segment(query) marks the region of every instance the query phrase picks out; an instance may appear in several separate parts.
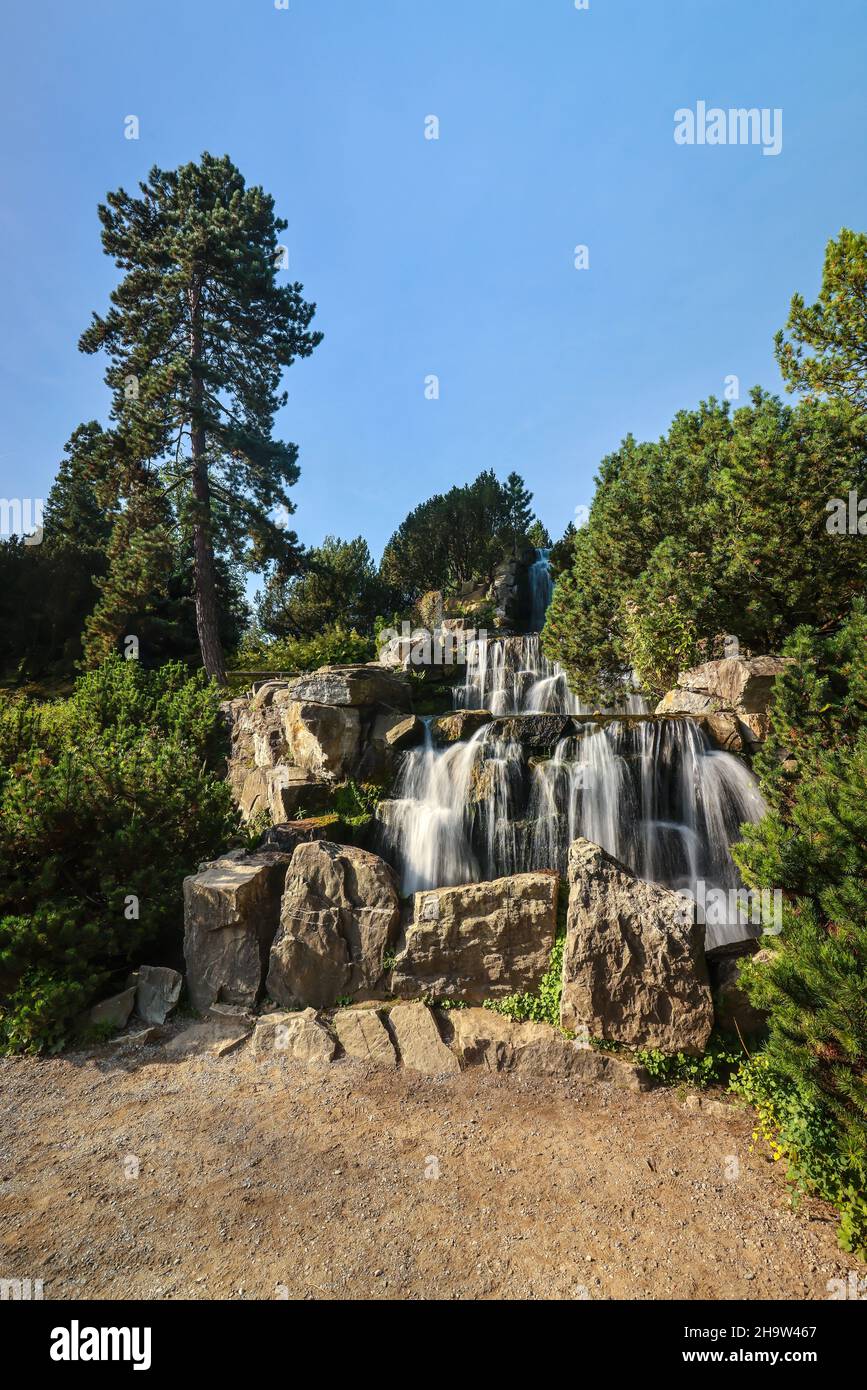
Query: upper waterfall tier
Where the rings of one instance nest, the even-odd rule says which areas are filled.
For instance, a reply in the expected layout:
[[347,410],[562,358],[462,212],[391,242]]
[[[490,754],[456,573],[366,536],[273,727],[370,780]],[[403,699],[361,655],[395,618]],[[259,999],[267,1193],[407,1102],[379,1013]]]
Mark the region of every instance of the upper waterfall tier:
[[[454,706],[459,709],[486,709],[497,715],[525,713],[556,713],[582,716],[593,712],[570,692],[564,670],[543,654],[538,633],[500,638],[478,637],[467,644],[465,682],[454,691]],[[648,711],[641,695],[627,694],[620,712],[640,714]]]
[[536,558],[528,571],[528,579],[530,606],[530,627],[535,631],[541,631],[554,588],[550,562],[550,548],[541,548],[536,550]]

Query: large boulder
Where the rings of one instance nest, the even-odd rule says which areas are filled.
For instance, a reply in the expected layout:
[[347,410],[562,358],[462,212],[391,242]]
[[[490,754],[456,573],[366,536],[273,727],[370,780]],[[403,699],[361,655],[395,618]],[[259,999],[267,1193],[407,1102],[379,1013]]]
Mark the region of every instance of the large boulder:
[[473,1003],[514,993],[535,991],[548,968],[556,934],[558,878],[555,872],[542,871],[515,875],[492,881],[421,892],[414,896],[412,921],[406,930],[392,973],[392,988],[396,994],[458,999]]
[[715,1019],[704,954],[704,926],[694,920],[694,911],[683,896],[640,879],[597,845],[579,838],[570,847],[568,862],[569,898],[560,1021],[565,1028],[614,1042],[672,1052],[702,1053],[707,1043]]
[[297,767],[322,779],[340,780],[349,776],[355,767],[359,755],[361,742],[361,719],[358,709],[344,705],[293,701],[285,710],[284,725],[290,758]]
[[566,1038],[561,1031],[546,1023],[528,1021],[518,1022],[489,1009],[469,1008],[447,1011],[443,1021],[443,1034],[464,1068],[479,1067],[492,1071],[517,1072],[535,1076],[572,1077],[589,1082],[603,1082],[635,1090],[647,1089],[650,1083],[643,1069],[624,1059],[610,1056]]
[[332,1006],[340,997],[370,994],[383,974],[385,953],[397,936],[400,912],[397,879],[394,870],[379,857],[355,847],[320,841],[298,845],[292,856],[281,907],[279,929],[271,948],[266,990],[271,998],[289,1008]]
[[364,665],[328,666],[296,678],[289,686],[289,697],[292,702],[303,704],[308,703],[341,707],[355,707],[378,706],[393,710],[409,712],[411,708],[411,695],[409,682],[405,677],[388,670],[377,664]]
[[185,938],[184,943],[188,990],[194,1007],[202,1012],[216,1002],[253,1006],[260,997],[270,947],[280,921],[280,904],[290,857],[270,849],[250,854],[237,852],[203,866],[199,873],[184,879]]
[[657,714],[686,714],[700,719],[711,738],[719,747],[732,752],[752,752],[767,736],[769,725],[769,708],[775,681],[791,659],[768,655],[751,657],[736,656],[710,661],[679,674],[676,688],[666,693],[656,710]]
[[433,1013],[424,1003],[405,1003],[395,1006],[390,1012],[388,1018],[389,1027],[394,1037],[402,1064],[407,1069],[431,1075],[440,1075],[450,1072],[460,1072],[460,1064],[458,1058],[441,1039]]
[[575,726],[571,718],[565,715],[545,713],[530,713],[521,715],[501,717],[494,720],[489,731],[489,739],[512,743],[519,743],[527,753],[551,753],[558,743],[575,732]]

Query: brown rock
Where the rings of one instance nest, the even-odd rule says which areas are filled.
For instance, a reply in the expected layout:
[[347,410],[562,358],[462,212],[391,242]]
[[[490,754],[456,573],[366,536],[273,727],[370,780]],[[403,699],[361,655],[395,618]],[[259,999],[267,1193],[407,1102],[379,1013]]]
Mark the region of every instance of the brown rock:
[[275,1012],[261,1016],[257,1022],[252,1041],[254,1055],[260,1056],[272,1055],[278,1059],[287,1057],[308,1065],[326,1065],[332,1061],[336,1053],[336,1045],[333,1036],[317,1017],[315,1009],[310,1008],[299,1012]]
[[359,712],[354,708],[311,703],[291,702],[284,712],[284,726],[290,757],[297,766],[321,778],[339,780],[348,776],[354,767],[360,750],[361,724]]
[[488,710],[459,710],[449,714],[441,716],[432,722],[431,728],[434,741],[439,744],[448,744],[469,739],[481,728],[492,721],[494,715]]
[[388,1016],[389,1027],[395,1039],[403,1066],[414,1071],[434,1075],[460,1071],[460,1065],[457,1057],[441,1039],[434,1016],[429,1008],[421,1003],[403,1003],[393,1007]]
[[377,1009],[357,1009],[348,1008],[337,1011],[331,1023],[344,1053],[353,1058],[392,1067],[397,1066],[397,1056],[389,1033]]
[[332,783],[299,767],[282,765],[266,771],[268,807],[272,820],[276,825],[292,819],[303,812],[306,817],[320,815],[329,809],[334,793]]
[[607,1055],[566,1038],[559,1030],[545,1023],[514,1021],[492,1010],[472,1008],[449,1010],[444,1016],[444,1031],[449,1043],[464,1067],[480,1066],[492,1071],[521,1072],[528,1075],[575,1077],[588,1082],[604,1082],[629,1089],[642,1090],[649,1088],[649,1079],[643,1069],[624,1059]]
[[290,1008],[311,1005],[318,1008],[332,1006],[339,997],[372,990],[382,975],[384,953],[396,937],[399,923],[399,901],[395,871],[379,857],[355,847],[318,841],[297,846],[286,879],[278,933],[271,949],[267,983],[268,993],[274,1000]]
[[194,1007],[203,1012],[216,1001],[252,1007],[260,997],[268,953],[279,922],[281,899],[289,858],[274,851],[259,851],[254,854],[237,853],[205,865],[199,873],[184,880],[185,935],[184,944],[188,990]]
[[478,1003],[515,992],[535,990],[548,968],[557,928],[558,877],[554,872],[540,871],[484,882],[417,893],[413,900],[413,920],[407,929],[391,975],[394,993],[401,995],[429,995]]
[[570,847],[568,869],[570,893],[563,970],[561,1021],[565,1028],[576,1031],[586,1028],[591,1036],[635,1046],[696,1053],[704,1051],[713,1025],[713,1009],[704,954],[704,931],[682,896],[641,880],[598,846],[580,838]]

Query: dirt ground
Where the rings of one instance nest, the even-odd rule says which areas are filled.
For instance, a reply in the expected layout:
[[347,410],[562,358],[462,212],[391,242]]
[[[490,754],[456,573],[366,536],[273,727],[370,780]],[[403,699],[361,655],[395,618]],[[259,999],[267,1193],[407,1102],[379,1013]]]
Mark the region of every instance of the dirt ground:
[[793,1212],[781,1168],[751,1149],[751,1118],[733,1104],[705,1100],[700,1109],[672,1091],[632,1092],[471,1072],[442,1079],[377,1069],[344,1058],[323,1071],[272,1057],[256,1060],[248,1048],[220,1058],[210,1052],[175,1059],[162,1044],[123,1053],[106,1048],[50,1060],[17,1058],[0,1061],[0,1278],[43,1278],[45,1298],[584,1299],[757,1298],[826,1299],[828,1281],[860,1265],[837,1249],[832,1211],[813,1201]]

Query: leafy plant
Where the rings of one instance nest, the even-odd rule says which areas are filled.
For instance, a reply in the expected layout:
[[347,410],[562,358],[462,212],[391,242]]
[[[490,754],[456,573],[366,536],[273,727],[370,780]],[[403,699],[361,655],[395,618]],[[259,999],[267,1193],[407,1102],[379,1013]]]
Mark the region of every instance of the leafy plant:
[[347,629],[339,624],[334,624],[313,637],[267,639],[257,630],[242,642],[235,653],[232,665],[237,670],[257,669],[290,673],[310,671],[325,665],[355,664],[374,660],[376,647],[372,638],[360,635],[355,629]]
[[179,956],[182,924],[181,880],[202,860],[218,854],[240,826],[224,776],[225,733],[217,687],[175,662],[149,673],[137,663],[114,657],[79,680],[69,701],[41,706],[22,698],[0,710],[0,1050],[32,1050],[62,1047],[77,1014],[150,951]]
[[737,1067],[743,1058],[743,1051],[732,1047],[726,1040],[712,1037],[705,1052],[698,1056],[682,1053],[670,1054],[657,1049],[638,1049],[633,1054],[634,1060],[645,1068],[651,1078],[656,1084],[667,1087],[683,1085],[704,1089],[727,1082],[733,1069]]
[[830,1112],[811,1094],[776,1071],[771,1058],[763,1051],[743,1061],[730,1082],[730,1089],[749,1103],[755,1110],[756,1118],[753,1141],[766,1143],[774,1161],[786,1161],[787,1175],[796,1195],[812,1194],[833,1203],[841,1214],[838,1235],[842,1249],[867,1259],[867,1152],[854,1146],[841,1146],[839,1131]]
[[544,1022],[560,1028],[560,1006],[562,991],[562,978],[563,956],[566,938],[565,931],[559,933],[552,949],[549,965],[536,993],[519,992],[498,1000],[485,1000],[484,1007],[500,1013],[516,1021],[527,1021]]

